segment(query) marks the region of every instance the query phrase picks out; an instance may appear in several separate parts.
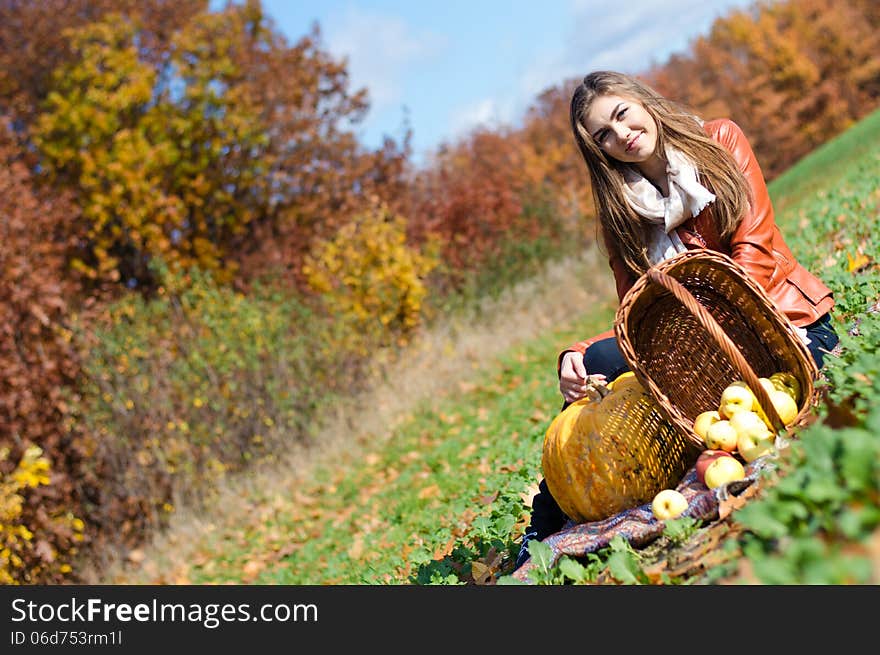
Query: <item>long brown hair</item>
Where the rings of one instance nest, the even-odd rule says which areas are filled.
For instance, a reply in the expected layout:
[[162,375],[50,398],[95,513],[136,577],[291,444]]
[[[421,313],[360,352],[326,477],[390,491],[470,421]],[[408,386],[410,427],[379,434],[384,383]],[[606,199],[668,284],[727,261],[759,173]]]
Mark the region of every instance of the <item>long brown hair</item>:
[[643,106],[657,125],[657,147],[661,153],[667,144],[683,153],[696,164],[701,183],[716,195],[716,200],[711,209],[719,236],[727,241],[749,207],[749,186],[731,154],[704,131],[698,119],[680,105],[669,100],[636,78],[612,71],[597,71],[589,74],[575,90],[571,101],[570,114],[571,125],[575,140],[589,172],[594,200],[606,238],[636,276],[650,267],[645,240],[645,221],[627,204],[623,191],[624,179],[623,172],[628,165],[605,154],[584,126],[587,114],[594,100],[599,96],[616,95],[634,100]]

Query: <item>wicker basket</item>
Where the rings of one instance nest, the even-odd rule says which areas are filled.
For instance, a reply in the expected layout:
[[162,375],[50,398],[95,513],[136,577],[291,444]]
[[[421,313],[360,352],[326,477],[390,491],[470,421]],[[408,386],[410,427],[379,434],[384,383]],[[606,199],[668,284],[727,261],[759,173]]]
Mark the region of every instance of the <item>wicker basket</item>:
[[[817,397],[814,382],[819,374],[814,360],[788,319],[776,309],[764,290],[749,278],[744,269],[724,254],[703,250],[692,250],[675,256],[653,267],[640,277],[622,300],[615,318],[614,329],[621,351],[635,374],[656,400],[661,410],[678,431],[700,448],[705,448],[703,441],[693,430],[693,421],[701,412],[717,408],[724,388],[736,380],[743,380],[749,385],[777,432],[788,431],[803,423]],[[797,418],[787,427],[781,421],[758,377],[768,377],[778,371],[790,371],[800,381],[802,391]]]
[[614,381],[612,390],[599,399],[586,397],[573,403],[556,416],[546,431],[542,454],[542,469],[549,491],[568,517],[580,522],[600,520],[650,501],[660,490],[675,487],[689,468],[694,464],[700,452],[660,412],[656,401],[636,377],[625,377]]

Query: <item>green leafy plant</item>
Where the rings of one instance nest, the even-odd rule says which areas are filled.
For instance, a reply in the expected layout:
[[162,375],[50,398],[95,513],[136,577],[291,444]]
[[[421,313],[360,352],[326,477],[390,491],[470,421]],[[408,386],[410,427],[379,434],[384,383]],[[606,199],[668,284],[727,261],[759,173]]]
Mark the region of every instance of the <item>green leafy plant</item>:
[[675,545],[680,545],[688,541],[693,535],[697,533],[701,525],[701,521],[687,516],[676,518],[665,521],[663,535]]
[[814,424],[793,443],[783,462],[778,481],[768,489],[766,497],[745,506],[736,513],[736,520],[750,531],[743,541],[743,551],[750,559],[756,576],[766,584],[867,584],[873,579],[868,540],[880,525],[880,438],[880,411],[872,408],[865,418],[864,425],[834,429],[823,423]]

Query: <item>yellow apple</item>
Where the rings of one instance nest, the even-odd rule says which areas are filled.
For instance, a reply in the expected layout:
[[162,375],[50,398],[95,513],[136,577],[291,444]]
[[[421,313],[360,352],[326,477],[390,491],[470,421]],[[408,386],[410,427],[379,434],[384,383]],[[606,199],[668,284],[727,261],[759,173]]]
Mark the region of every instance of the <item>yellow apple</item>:
[[731,384],[724,389],[720,399],[718,411],[723,419],[728,419],[738,412],[752,410],[756,402],[753,392],[749,388],[744,382],[737,381]]
[[706,469],[704,477],[705,485],[710,488],[718,487],[733,481],[745,478],[745,471],[743,466],[735,457],[720,457],[712,462]]
[[801,386],[800,382],[796,376],[790,372],[784,371],[773,373],[769,378],[776,388],[788,392],[796,404],[800,404]]
[[736,432],[738,437],[744,434],[748,434],[753,435],[759,438],[772,435],[770,430],[762,418],[754,411],[749,411],[739,412],[733,415],[729,420],[729,422]]
[[769,395],[769,392],[777,388],[769,378],[765,377],[759,377],[758,379],[761,384]]
[[651,504],[653,516],[661,520],[672,519],[681,515],[688,507],[688,501],[682,493],[673,489],[664,489],[656,494]]
[[729,420],[722,419],[711,424],[707,429],[704,440],[708,449],[721,450],[731,452],[736,449],[737,433]]
[[787,426],[791,425],[797,417],[799,413],[798,407],[795,401],[788,392],[776,389],[769,393],[770,399],[776,411],[783,423]]
[[[722,395],[722,408],[725,401],[724,393],[728,394],[728,406],[725,412],[721,407],[719,410],[723,418],[731,418],[733,414],[743,411],[742,407],[747,405],[743,391],[728,391],[731,387],[745,390],[751,398],[751,406],[746,408],[757,414],[769,429],[774,429],[772,423],[766,414],[757,397],[750,387],[743,380],[732,382]],[[758,378],[762,385],[767,390],[768,384],[764,382],[765,378]],[[730,414],[725,417],[725,413]]]
[[722,419],[717,410],[711,410],[700,413],[695,419],[693,425],[693,430],[699,437],[705,441],[706,436],[706,432],[709,426]]
[[695,470],[697,478],[699,482],[705,484],[705,471],[709,464],[719,457],[734,457],[734,455],[726,451],[720,450],[712,450],[706,449],[698,457],[695,464]]
[[740,456],[747,462],[751,462],[763,455],[775,451],[775,435],[768,430],[763,434],[756,432],[745,432],[739,435],[737,441],[737,450]]

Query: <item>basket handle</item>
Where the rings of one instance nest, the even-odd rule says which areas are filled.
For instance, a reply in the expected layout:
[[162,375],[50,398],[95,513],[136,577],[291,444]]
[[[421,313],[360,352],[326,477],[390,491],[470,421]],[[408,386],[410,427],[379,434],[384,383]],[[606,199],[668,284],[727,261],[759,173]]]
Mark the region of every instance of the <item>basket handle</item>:
[[766,390],[743,355],[713,316],[694,297],[682,284],[672,277],[653,267],[646,272],[649,279],[667,289],[700,321],[710,334],[715,338],[722,350],[728,357],[742,376],[757,398],[767,417],[778,432],[785,431],[786,427],[775,408]]

